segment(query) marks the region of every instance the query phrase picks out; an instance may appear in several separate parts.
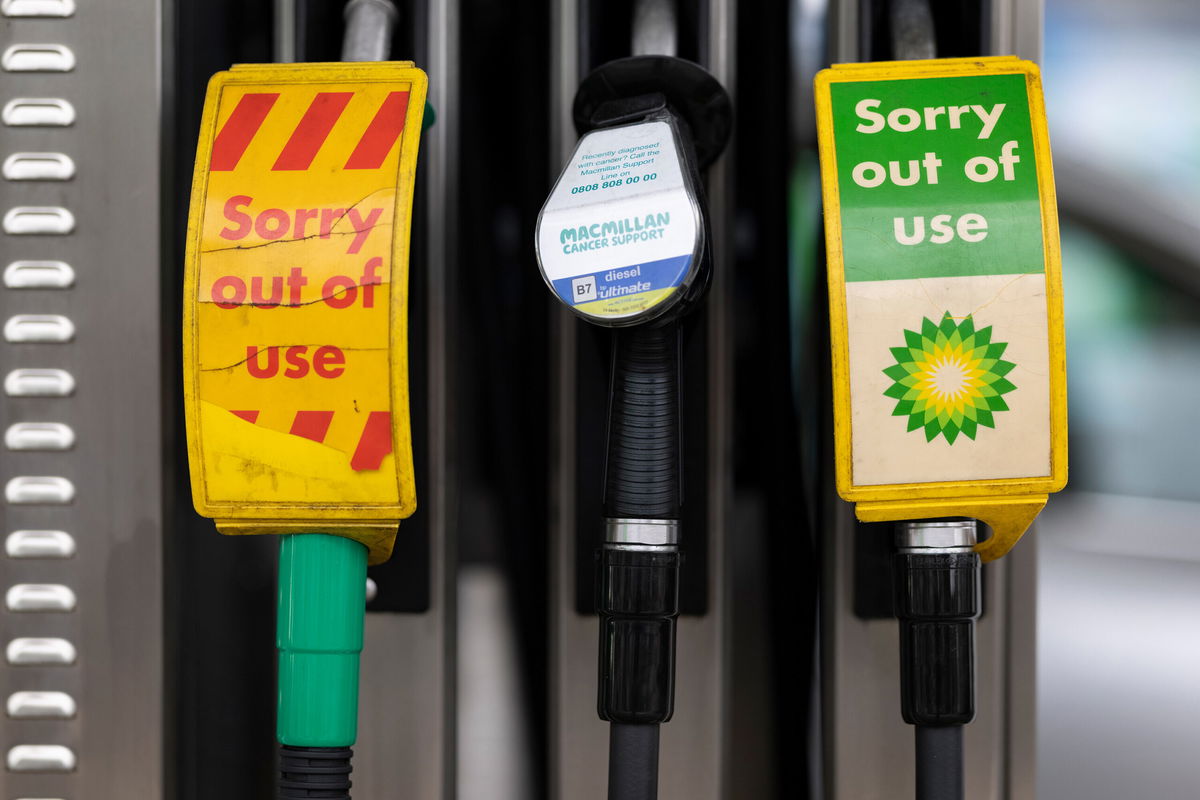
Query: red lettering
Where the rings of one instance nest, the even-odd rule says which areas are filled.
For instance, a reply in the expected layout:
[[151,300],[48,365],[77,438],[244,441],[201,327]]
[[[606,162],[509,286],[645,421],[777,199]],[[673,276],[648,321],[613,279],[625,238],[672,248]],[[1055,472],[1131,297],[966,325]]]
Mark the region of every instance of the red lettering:
[[[236,308],[244,302],[246,295],[246,287],[244,281],[236,276],[223,276],[215,281],[212,286],[211,295],[212,300],[219,308],[226,309]],[[227,288],[233,288],[232,296],[225,293]]]
[[274,308],[281,304],[283,296],[283,285],[284,279],[280,276],[271,277],[271,294],[269,298],[264,296],[263,287],[266,278],[254,275],[251,279],[251,289],[250,294],[252,304],[258,308]]
[[295,307],[301,305],[301,289],[308,283],[308,279],[304,277],[302,268],[295,267],[291,269],[287,282],[289,290],[289,305]]
[[317,349],[313,356],[313,368],[315,373],[324,378],[336,378],[345,372],[344,367],[340,366],[345,363],[345,355],[337,346],[327,345]]
[[[279,365],[278,348],[274,346],[260,349],[254,346],[247,346],[247,358],[246,363],[249,374],[253,377],[263,379],[274,377],[277,373]],[[267,364],[264,368],[259,362],[259,357],[265,350],[267,354]]]
[[374,286],[380,284],[381,280],[377,273],[383,263],[382,257],[373,257],[367,261],[364,267],[363,275],[360,282],[363,294],[363,308],[372,308],[374,305]]
[[[247,357],[245,362],[250,376],[261,379],[268,379],[278,376],[280,367],[279,346],[262,347],[248,346],[246,349]],[[311,371],[320,377],[329,379],[336,378],[344,373],[345,356],[341,349],[332,345],[326,345],[317,348],[311,356]],[[283,373],[284,378],[299,379],[310,373],[310,363],[307,353],[308,345],[294,345],[285,348],[284,359],[287,365]],[[265,366],[262,356],[266,353]]]
[[307,374],[309,370],[309,366],[305,358],[305,354],[308,346],[300,345],[288,347],[285,356],[286,360],[290,367],[284,371],[285,377],[296,379],[300,378]]
[[[269,208],[259,213],[255,221],[254,229],[260,238],[267,240],[276,240],[286,235],[290,225],[290,216],[287,212],[277,208]],[[273,228],[270,223],[273,219],[277,224]]]
[[352,207],[347,212],[355,235],[347,251],[348,254],[357,254],[360,250],[382,213],[382,208],[372,208],[365,220],[360,216],[357,208]]
[[252,196],[238,195],[228,199],[224,205],[224,215],[226,219],[237,224],[236,228],[226,227],[219,232],[219,236],[228,240],[239,240],[247,236],[252,227],[252,221],[249,215],[238,210],[239,206],[249,206],[253,201]]
[[320,212],[316,209],[297,209],[295,213],[295,228],[293,234],[293,239],[302,239],[306,237],[306,225],[309,220],[318,218]]
[[325,303],[332,308],[340,309],[348,307],[354,303],[357,297],[357,284],[350,276],[336,275],[329,278],[324,284],[322,291],[322,297]]
[[334,224],[338,221],[346,214],[346,210],[342,208],[322,208],[320,211],[321,219],[319,236],[326,239],[330,237],[332,230]]

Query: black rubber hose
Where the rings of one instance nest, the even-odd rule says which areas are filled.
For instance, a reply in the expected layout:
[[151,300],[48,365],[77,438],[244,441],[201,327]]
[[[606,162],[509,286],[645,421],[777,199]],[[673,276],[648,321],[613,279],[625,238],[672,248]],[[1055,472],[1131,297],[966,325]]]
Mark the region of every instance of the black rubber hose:
[[608,800],[658,800],[659,724],[626,724],[613,722],[610,727],[609,785]]
[[610,519],[679,519],[682,498],[680,468],[679,397],[679,326],[675,320],[658,325],[614,330],[611,391],[604,505],[605,516]]
[[297,747],[280,745],[279,752],[280,761],[279,800],[350,800],[352,761],[353,750],[348,747],[325,748],[321,747]]
[[916,753],[916,800],[964,800],[963,742],[963,729],[962,725],[938,726],[917,725],[915,729]]

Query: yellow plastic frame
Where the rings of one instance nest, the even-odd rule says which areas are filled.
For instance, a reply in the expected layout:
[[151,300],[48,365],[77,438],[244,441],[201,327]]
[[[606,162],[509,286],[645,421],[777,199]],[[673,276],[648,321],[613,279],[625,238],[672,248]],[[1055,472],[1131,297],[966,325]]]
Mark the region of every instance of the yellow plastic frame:
[[[185,408],[194,505],[198,513],[214,519],[219,530],[226,534],[280,534],[317,531],[352,538],[368,546],[370,563],[383,563],[391,554],[399,521],[411,515],[417,506],[409,418],[406,288],[403,303],[389,297],[392,440],[396,463],[398,503],[320,504],[302,502],[246,504],[212,501],[206,488],[200,430],[201,407],[198,389],[198,356],[196,344],[196,301],[200,262],[201,223],[208,190],[209,163],[217,130],[218,97],[225,86],[246,85],[268,88],[339,82],[403,82],[411,85],[401,146],[395,215],[409,229],[418,150],[428,83],[425,73],[409,62],[237,65],[210,80],[200,130],[189,211],[183,310],[183,357]],[[408,286],[409,235],[398,235],[393,238],[391,269],[393,287]]]
[[[1059,230],[1051,153],[1046,121],[1040,71],[1036,64],[1010,56],[978,58],[839,64],[818,73],[814,81],[826,230],[832,351],[837,489],[843,499],[856,503],[856,514],[862,521],[888,521],[963,516],[979,519],[991,527],[994,534],[977,548],[985,561],[999,558],[1012,548],[1045,504],[1049,494],[1063,489],[1067,480],[1067,423],[1066,378]],[[1026,81],[1041,207],[1048,310],[1051,456],[1050,475],[1030,478],[858,486],[853,483],[851,456],[851,430],[848,331],[840,207],[830,87],[834,83],[1008,74],[1022,74]]]

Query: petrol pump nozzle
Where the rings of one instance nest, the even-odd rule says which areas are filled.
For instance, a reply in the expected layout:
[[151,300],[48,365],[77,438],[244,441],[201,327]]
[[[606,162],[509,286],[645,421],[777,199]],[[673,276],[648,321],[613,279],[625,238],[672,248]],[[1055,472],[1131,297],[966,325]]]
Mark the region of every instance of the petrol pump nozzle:
[[895,613],[900,622],[901,694],[903,719],[915,727],[917,786],[918,800],[956,800],[964,795],[962,726],[972,721],[975,714],[975,692],[974,623],[980,612],[980,555],[975,551],[978,524],[973,520],[923,520],[899,523],[896,536],[897,552],[894,558]]
[[582,137],[540,214],[536,239],[539,266],[550,290],[575,313],[591,323],[613,328],[607,455],[604,487],[605,541],[598,553],[597,607],[600,619],[598,714],[611,723],[609,793],[611,800],[647,800],[657,796],[658,726],[673,714],[676,621],[679,611],[679,523],[682,500],[680,423],[680,318],[696,306],[710,283],[708,227],[699,169],[714,160],[730,137],[732,113],[728,96],[718,82],[697,64],[666,56],[637,56],[603,65],[582,82],[574,102],[574,119]]
[[[400,521],[412,514],[416,503],[408,406],[406,333],[408,240],[415,166],[428,78],[410,62],[238,65],[211,80],[201,124],[191,204],[184,303],[184,379],[193,495],[198,513],[213,518],[222,534],[280,534],[277,646],[279,657],[277,724],[280,798],[349,799],[352,746],[356,740],[367,565],[388,560]],[[347,58],[366,62],[385,58],[394,11],[388,0],[352,0],[347,10]]]

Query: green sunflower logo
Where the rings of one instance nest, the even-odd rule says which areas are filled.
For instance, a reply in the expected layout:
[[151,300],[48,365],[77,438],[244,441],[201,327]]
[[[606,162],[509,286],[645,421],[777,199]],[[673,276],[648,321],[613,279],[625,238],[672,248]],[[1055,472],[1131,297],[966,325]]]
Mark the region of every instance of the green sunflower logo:
[[961,433],[974,441],[979,426],[994,428],[994,413],[1010,409],[1002,396],[1017,388],[1005,377],[1016,364],[1001,359],[1008,343],[992,342],[992,326],[976,330],[971,315],[958,322],[947,312],[939,324],[923,317],[920,333],[904,330],[905,346],[889,348],[897,363],[882,371],[894,382],[883,394],[897,400],[892,416],[908,416],[908,432],[923,428],[927,442],[941,435],[952,445]]

